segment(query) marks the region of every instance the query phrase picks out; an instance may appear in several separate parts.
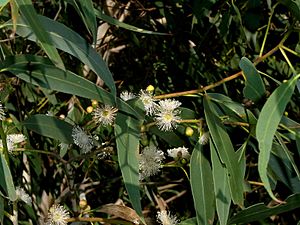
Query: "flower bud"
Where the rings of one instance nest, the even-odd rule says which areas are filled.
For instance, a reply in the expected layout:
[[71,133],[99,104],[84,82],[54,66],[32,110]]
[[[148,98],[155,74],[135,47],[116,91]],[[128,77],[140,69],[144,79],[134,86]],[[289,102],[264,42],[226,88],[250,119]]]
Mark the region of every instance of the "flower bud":
[[91,113],[93,110],[94,109],[93,106],[88,106],[86,110],[88,113]]
[[12,118],[6,118],[6,122],[10,124],[14,122],[13,121]]
[[82,199],[82,200],[79,201],[79,206],[81,209],[85,209],[87,205],[87,200]]
[[93,107],[99,106],[98,105],[98,101],[96,100],[92,100],[91,102]]
[[187,127],[185,130],[185,135],[189,137],[190,137],[194,134],[194,130],[190,127]]
[[146,130],[146,126],[144,125],[142,125],[140,130],[143,134]]
[[146,89],[148,92],[152,93],[154,90],[155,89],[153,85],[149,85]]

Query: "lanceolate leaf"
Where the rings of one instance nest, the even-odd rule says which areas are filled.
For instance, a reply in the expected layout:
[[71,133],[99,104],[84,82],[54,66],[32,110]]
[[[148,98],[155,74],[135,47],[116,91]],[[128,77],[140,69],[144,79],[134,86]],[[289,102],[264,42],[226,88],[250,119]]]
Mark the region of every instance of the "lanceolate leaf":
[[[114,82],[112,75],[102,57],[97,53],[95,49],[91,47],[89,43],[78,34],[63,24],[40,15],[36,19],[40,21],[41,26],[43,26],[46,34],[50,37],[53,45],[57,48],[72,55],[78,59],[85,64],[101,78],[110,89],[113,95],[117,94]],[[30,40],[35,41],[36,37],[31,28],[21,17],[17,22],[17,34],[26,38]],[[2,26],[12,26],[12,22],[10,21]]]
[[213,181],[212,177],[212,173],[209,161],[207,159],[204,155],[203,146],[198,142],[195,147],[192,154],[190,164],[190,179],[192,191],[198,224],[206,225],[213,224],[215,208],[214,197]]
[[253,64],[250,60],[245,57],[243,57],[240,61],[239,65],[242,70],[245,77],[245,87],[243,91],[245,98],[251,99],[253,101],[257,101],[262,97],[264,96],[266,91],[264,85],[264,84],[258,72]]
[[296,136],[296,143],[298,154],[298,158],[300,155],[300,133],[297,133]]
[[297,20],[300,20],[300,2],[296,0],[280,0],[279,2],[286,6],[293,14],[296,19],[297,17]]
[[22,123],[26,128],[35,132],[43,136],[53,138],[62,142],[63,143],[69,144],[73,143],[73,139],[71,135],[73,126],[70,124],[64,121],[57,119],[54,117],[48,116],[41,114],[38,114],[31,116]]
[[204,101],[205,116],[206,120],[213,142],[215,145],[221,160],[227,170],[227,174],[229,182],[231,197],[235,204],[243,205],[243,189],[244,177],[239,165],[237,155],[234,150],[233,146],[227,133],[223,125],[220,120],[217,116],[215,111],[212,106],[213,103],[208,99],[208,96],[205,96]]
[[220,225],[226,225],[229,215],[229,211],[231,203],[231,199],[229,186],[226,168],[223,166],[219,158],[216,150],[212,141],[210,141],[210,148],[212,164],[213,178],[215,195],[216,203],[216,207]]
[[97,17],[105,21],[110,24],[121,27],[125,29],[140,33],[150,34],[161,35],[168,35],[170,34],[158,32],[146,30],[130,25],[120,21],[110,16],[104,14],[100,11],[95,9],[95,13]]
[[286,204],[282,204],[272,207],[268,207],[261,203],[254,205],[251,206],[245,209],[238,213],[233,217],[229,220],[229,224],[247,224],[251,222],[264,219],[269,217],[273,215],[275,215],[293,210],[293,209],[300,208],[300,194],[295,194],[290,196],[285,200]]
[[0,7],[3,7],[8,4],[10,0],[0,0]]
[[135,110],[122,100],[118,98],[115,101],[115,97],[110,93],[96,85],[88,80],[69,71],[64,71],[50,64],[49,60],[42,57],[29,55],[22,55],[16,56],[7,57],[7,59],[0,64],[0,72],[9,71],[20,78],[28,82],[48,89],[79,96],[86,98],[93,99],[97,100],[103,103],[115,106],[120,110],[128,113],[137,117],[139,117]]
[[280,85],[272,94],[267,101],[263,107],[258,119],[256,130],[256,134],[259,145],[260,150],[258,160],[258,168],[261,179],[266,189],[271,197],[275,200],[279,201],[272,192],[267,174],[267,168],[269,160],[274,136],[286,106],[290,99],[294,91],[296,82],[295,83],[295,78],[287,82]]
[[3,154],[4,153],[0,153],[0,184],[3,189],[8,196],[8,197],[11,201],[15,201],[17,197],[16,194],[12,176],[8,165]]
[[140,123],[135,119],[131,117],[124,114],[118,113],[116,119],[115,132],[116,140],[118,155],[118,159],[123,178],[130,200],[133,207],[136,211],[138,215],[142,218],[141,198],[140,194],[139,183],[139,162],[138,158],[139,152],[139,143]]
[[194,218],[190,218],[179,223],[178,225],[197,225],[197,221],[196,217],[192,217]]
[[97,24],[96,17],[94,11],[93,2],[90,0],[81,1],[71,0],[64,0],[66,1],[72,5],[74,7],[84,23],[87,29],[92,35],[95,44],[97,37]]
[[45,32],[45,29],[44,24],[42,24],[32,4],[31,0],[15,0],[15,1],[19,8],[19,10],[26,20],[30,28],[31,32],[33,32],[35,37],[32,41],[38,41],[45,52],[47,54],[54,64],[58,66],[59,68],[64,69],[64,65],[57,50],[54,46],[51,38],[47,32]]

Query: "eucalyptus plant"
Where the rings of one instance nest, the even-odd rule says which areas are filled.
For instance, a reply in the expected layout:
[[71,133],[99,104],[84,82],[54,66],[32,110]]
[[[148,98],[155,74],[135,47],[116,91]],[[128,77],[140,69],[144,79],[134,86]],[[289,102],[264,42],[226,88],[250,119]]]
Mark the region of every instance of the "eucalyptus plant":
[[291,0],[195,1],[181,0],[159,1],[111,1],[71,0],[51,1],[8,0],[0,2],[1,17],[0,66],[1,77],[0,90],[0,224],[41,224],[54,225],[77,224],[152,224],[159,223],[164,225],[185,224],[207,225],[212,224],[250,224],[255,221],[261,224],[296,224],[300,219],[294,210],[300,208],[300,174],[299,170],[300,146],[299,102],[300,52],[299,36],[300,2]]

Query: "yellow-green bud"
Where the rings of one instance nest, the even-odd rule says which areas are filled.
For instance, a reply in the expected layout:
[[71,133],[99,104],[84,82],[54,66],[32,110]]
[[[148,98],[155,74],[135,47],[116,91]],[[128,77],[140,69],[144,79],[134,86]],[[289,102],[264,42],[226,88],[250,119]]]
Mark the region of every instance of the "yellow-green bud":
[[146,89],[148,92],[152,93],[154,90],[155,89],[153,85],[149,85]]
[[191,137],[193,135],[194,131],[191,127],[187,127],[185,130],[185,135],[189,137]]
[[93,110],[94,109],[93,106],[88,106],[86,110],[88,113],[91,113]]
[[140,141],[143,146],[147,146],[149,143],[149,142],[148,138],[146,134],[142,134],[141,136],[141,140]]
[[79,206],[81,209],[85,209],[87,206],[87,201],[84,199],[79,201]]
[[188,163],[188,160],[184,158],[181,158],[180,161],[181,164],[184,165]]
[[12,118],[6,118],[6,122],[10,124],[14,122],[13,121]]
[[144,125],[142,125],[140,130],[143,134],[146,130],[146,126]]
[[92,106],[94,107],[98,106],[98,102],[99,101],[95,100],[90,101],[92,102]]

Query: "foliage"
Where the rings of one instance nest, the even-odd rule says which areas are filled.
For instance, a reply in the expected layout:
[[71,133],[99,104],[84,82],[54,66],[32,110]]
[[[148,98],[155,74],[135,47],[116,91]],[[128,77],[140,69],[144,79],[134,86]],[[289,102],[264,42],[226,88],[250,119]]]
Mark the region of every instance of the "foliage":
[[300,5],[299,1],[287,0],[198,1],[194,0],[120,1],[65,0],[57,1],[1,0],[0,82],[0,224],[98,224],[102,223],[113,224],[176,224],[180,220],[180,224],[247,224],[253,222],[260,224],[296,224],[300,219],[295,210],[300,208],[300,175],[298,162],[300,158],[300,111],[299,106],[300,78]]

